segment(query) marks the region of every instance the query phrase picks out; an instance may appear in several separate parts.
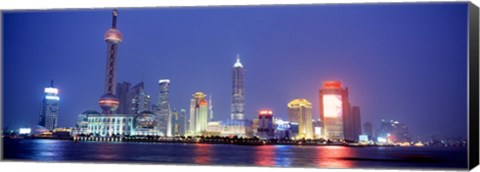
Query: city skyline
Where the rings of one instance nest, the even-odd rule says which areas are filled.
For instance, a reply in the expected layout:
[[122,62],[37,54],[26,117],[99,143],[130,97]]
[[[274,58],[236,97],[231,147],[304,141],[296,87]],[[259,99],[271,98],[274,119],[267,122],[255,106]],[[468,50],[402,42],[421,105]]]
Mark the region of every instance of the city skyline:
[[[418,69],[407,64],[416,59],[409,59],[405,61],[399,61],[399,59],[392,59],[392,61],[399,62],[401,69],[416,69],[415,72],[421,76],[415,76],[411,78],[407,78],[413,74],[401,75],[402,70],[398,71],[394,66],[388,66],[392,64],[385,60],[386,57],[376,57],[374,59],[383,62],[373,66],[374,70],[363,71],[364,73],[373,73],[386,70],[391,72],[397,72],[396,75],[390,76],[380,74],[381,77],[370,80],[367,79],[369,82],[361,80],[365,77],[379,76],[378,75],[358,74],[361,68],[366,66],[359,65],[357,66],[355,64],[363,61],[354,57],[348,57],[349,55],[338,49],[334,53],[336,53],[336,57],[352,60],[353,62],[332,59],[332,58],[321,58],[321,55],[301,57],[306,54],[301,49],[307,47],[307,51],[309,48],[312,52],[306,52],[307,55],[313,52],[321,54],[321,51],[315,49],[326,50],[320,47],[308,47],[315,43],[322,43],[310,40],[310,43],[304,45],[306,47],[298,46],[296,47],[290,44],[289,45],[296,49],[295,52],[289,52],[290,56],[298,57],[293,59],[287,56],[282,56],[285,50],[276,49],[274,41],[272,47],[263,46],[263,48],[269,48],[274,50],[264,51],[255,50],[249,43],[259,43],[246,41],[243,43],[232,43],[239,47],[224,48],[226,49],[218,48],[223,50],[217,53],[195,48],[194,45],[201,42],[192,43],[187,50],[186,47],[175,47],[174,51],[167,51],[169,48],[157,48],[159,52],[164,51],[171,53],[164,56],[165,58],[159,58],[162,63],[156,63],[162,67],[158,67],[158,70],[148,64],[150,62],[145,60],[155,60],[157,56],[148,56],[146,59],[138,59],[143,50],[138,48],[149,44],[143,43],[142,39],[149,39],[150,37],[139,37],[133,29],[134,26],[129,26],[129,22],[133,22],[131,17],[134,16],[134,13],[147,13],[142,10],[129,10],[129,9],[122,10],[122,18],[124,15],[126,19],[120,19],[122,22],[118,24],[121,26],[120,29],[125,35],[129,35],[125,39],[130,39],[130,41],[122,42],[118,59],[117,81],[125,81],[134,83],[140,79],[138,75],[144,76],[149,79],[141,79],[145,81],[147,93],[153,95],[157,93],[154,90],[159,89],[153,86],[156,81],[161,78],[171,78],[171,102],[172,108],[188,108],[188,101],[192,93],[201,91],[209,95],[216,95],[214,100],[216,115],[219,119],[228,119],[229,105],[231,103],[231,94],[227,94],[232,91],[228,89],[231,88],[227,80],[231,80],[229,67],[230,67],[235,56],[233,55],[239,52],[246,67],[246,97],[247,99],[245,107],[246,107],[246,119],[254,119],[258,110],[266,107],[271,108],[276,114],[286,120],[287,111],[285,107],[289,100],[302,97],[312,100],[313,105],[313,119],[319,119],[318,90],[324,80],[340,80],[345,86],[349,87],[350,97],[350,102],[362,108],[362,123],[370,121],[376,129],[379,119],[395,119],[409,125],[414,135],[420,135],[418,133],[434,133],[433,130],[418,125],[426,122],[434,122],[426,120],[437,114],[419,115],[422,111],[433,111],[427,107],[436,107],[439,114],[442,111],[449,111],[444,109],[449,107],[442,107],[438,105],[438,100],[431,100],[434,96],[431,95],[440,95],[431,93],[442,93],[443,90],[453,91],[453,93],[447,92],[447,95],[442,95],[443,97],[453,97],[452,100],[442,99],[446,104],[452,103],[450,106],[454,109],[450,110],[453,114],[461,114],[464,111],[463,115],[457,115],[458,118],[464,118],[459,120],[452,115],[440,115],[446,118],[443,123],[433,124],[435,130],[441,130],[442,125],[457,120],[454,124],[466,124],[466,79],[455,78],[455,76],[463,76],[463,73],[459,71],[466,67],[466,61],[454,66],[455,72],[444,75],[447,79],[441,79],[438,77],[435,83],[444,83],[445,81],[457,81],[454,86],[431,89],[435,91],[423,92],[429,84],[425,84],[422,80],[429,79],[428,76],[432,75],[430,67],[428,70],[421,68]],[[73,126],[76,116],[82,112],[89,109],[98,110],[98,105],[95,105],[99,95],[101,95],[101,90],[97,87],[101,87],[102,82],[98,82],[99,78],[104,77],[100,75],[101,69],[96,69],[104,67],[104,50],[97,50],[105,47],[100,46],[93,48],[92,51],[89,48],[85,48],[86,52],[95,52],[95,53],[87,53],[95,57],[95,58],[88,57],[87,63],[83,60],[73,62],[85,65],[95,65],[95,70],[78,72],[82,74],[84,72],[88,78],[78,79],[84,82],[89,82],[87,85],[69,85],[78,82],[67,82],[69,77],[66,78],[59,75],[64,73],[58,73],[58,70],[49,69],[45,73],[45,79],[55,78],[63,99],[66,104],[64,107],[61,100],[60,105],[62,107],[59,114],[60,125],[65,127]],[[200,13],[211,17],[216,17],[212,14],[221,13],[223,12],[238,17],[242,15],[236,13],[244,14],[242,10],[259,13],[256,8],[266,8],[274,12],[279,13],[277,9],[283,9],[284,11],[292,11],[295,7],[280,8],[280,7],[251,7],[251,8],[231,9],[235,12],[223,11],[221,9],[209,9],[214,12],[203,12],[198,9],[176,9],[187,13]],[[425,63],[416,67],[425,67],[425,66],[436,67],[435,71],[443,74],[445,67],[450,67],[452,64],[446,62],[452,60],[451,55],[446,57],[441,54],[430,52],[434,50],[423,52],[419,54],[433,54],[436,58],[443,57],[444,62],[441,63],[435,61],[427,60],[433,57],[424,57],[428,59],[421,59],[422,62]],[[8,106],[9,102],[6,101],[5,111],[4,112],[4,126],[8,126],[10,115],[9,114],[25,114],[25,113],[13,113],[20,110],[8,108],[15,108],[15,106]],[[265,27],[269,24],[287,26],[278,18],[270,15],[263,14],[264,20],[267,21],[274,20],[275,21],[262,25],[258,23],[261,26]],[[466,135],[466,127],[453,126],[453,129],[445,129],[452,132],[445,135]],[[187,58],[176,59],[176,50],[186,50],[188,51],[191,50],[206,58],[197,58],[198,54],[179,55]],[[5,49],[5,64],[9,62],[17,62],[12,64],[18,64],[20,62],[16,59],[10,59],[14,57],[8,55],[16,55],[7,48]],[[433,102],[430,104],[426,102],[426,107],[417,107],[416,104],[420,103],[408,104],[412,100],[428,100]],[[306,61],[303,65],[293,66],[297,69],[302,68],[300,71],[291,69],[293,60],[299,58]],[[81,91],[80,95],[85,95],[81,98],[73,99],[72,92],[84,86],[88,88]],[[405,82],[406,78],[414,80],[416,84],[420,83],[420,85],[415,85],[416,87],[412,87],[400,82],[400,86],[394,86],[401,81]],[[95,37],[95,39],[88,39],[88,44],[97,45],[105,42]],[[145,10],[151,13],[172,12],[172,9]],[[72,17],[89,16],[89,12],[82,13],[80,11],[74,11]],[[382,83],[381,81],[386,78],[390,78],[394,76],[400,76],[401,80],[387,80],[392,83]],[[9,71],[15,70],[6,65],[5,80],[15,74],[9,73]],[[322,26],[322,24],[316,25],[314,23],[316,18],[311,19],[304,23],[304,25]],[[419,96],[405,95],[406,92],[418,89]],[[15,46],[6,41],[15,41],[7,34],[5,39],[6,46]],[[43,17],[56,17],[56,15],[51,15],[56,12],[42,12]],[[403,99],[387,101],[383,99],[394,96],[403,97]],[[16,87],[11,87],[15,85],[5,81],[5,90],[11,89]],[[257,29],[261,31],[267,31],[267,28],[250,27],[250,33]],[[94,18],[104,18],[106,11],[94,12],[100,14]],[[325,62],[330,62],[331,66],[319,67],[320,69],[314,70],[319,64],[320,66]],[[11,26],[5,25],[5,32],[22,32],[20,31],[12,31]],[[15,99],[9,99],[9,91],[5,91],[5,100],[12,100],[12,104]],[[272,35],[274,39],[276,34],[285,34],[285,30],[278,31]],[[5,22],[9,22],[10,13],[5,13]],[[95,32],[105,31],[105,24],[99,24],[99,27],[104,27]],[[466,58],[466,52],[459,53],[459,49],[453,54],[460,56],[464,53]],[[173,70],[166,65],[178,63]],[[77,104],[76,106],[68,105],[68,102],[82,102]],[[415,110],[398,110],[397,108],[405,107]],[[315,11],[299,12],[299,13],[315,14]],[[161,43],[162,38],[159,38],[160,46],[166,46],[166,42]],[[305,37],[305,34],[298,34],[301,39],[309,39]],[[26,17],[26,14],[20,14],[12,17]],[[285,19],[290,22],[294,22],[295,17]],[[464,84],[464,94],[460,94],[462,88],[460,85]],[[146,29],[148,25],[140,25],[140,29]],[[449,31],[458,31],[461,27],[453,29],[451,27]],[[26,18],[31,20],[38,16],[34,15]],[[431,62],[440,66],[430,65],[424,62]],[[450,42],[460,43],[461,41],[455,39]],[[172,35],[161,35],[168,38],[172,38]],[[432,37],[424,37],[425,40],[432,40]],[[445,42],[442,42],[436,46],[442,47]],[[314,31],[314,29],[310,30],[310,33],[320,34]],[[305,84],[288,84],[290,80],[292,83],[305,83]],[[193,17],[194,15],[190,14],[182,17]],[[238,38],[232,38],[241,40],[241,36],[233,36]],[[442,10],[455,10],[450,7]],[[355,69],[356,68],[357,72],[347,67],[345,65]],[[165,73],[165,74],[157,74],[154,76],[151,73]],[[407,87],[407,90],[398,89],[402,87]],[[363,8],[374,8],[367,5]],[[31,90],[35,90],[36,87],[29,87]],[[32,80],[42,80],[42,78],[36,78]],[[305,14],[301,17],[311,17]],[[180,38],[183,38],[180,33],[177,33]],[[261,77],[263,74],[271,77]],[[181,16],[186,14],[174,13]],[[329,11],[331,13],[337,12],[335,10]],[[217,20],[224,21],[221,18],[216,18]],[[437,102],[437,106],[433,106],[434,102]],[[460,17],[467,14],[458,14]],[[27,25],[33,22],[26,21]],[[195,20],[186,20],[195,23]],[[190,71],[199,71],[194,74]],[[302,29],[302,27],[289,29]],[[57,25],[62,22],[52,23]],[[320,6],[311,8],[323,8]],[[186,80],[194,80],[192,83]],[[451,48],[456,50],[455,47],[449,46]],[[39,74],[35,77],[44,76]],[[193,87],[186,88],[185,85]],[[97,96],[96,100],[91,98]],[[351,15],[350,18],[357,18]],[[103,23],[100,20],[95,22]],[[194,38],[193,41],[200,41]],[[294,38],[293,41],[300,41]],[[212,68],[206,71],[205,68]],[[39,109],[33,106],[32,109]],[[440,25],[445,23],[435,23]],[[367,46],[372,51],[372,47]],[[65,65],[71,67],[72,64]],[[377,65],[387,65],[382,67]],[[217,70],[217,69],[227,69],[227,70]],[[132,72],[133,74],[128,74],[127,72]],[[414,50],[421,51],[412,47]],[[375,44],[375,41],[369,42]],[[359,54],[365,58],[365,55]],[[281,57],[272,59],[272,57]],[[62,88],[62,82],[65,86]],[[34,92],[29,90],[25,92]],[[86,92],[92,92],[86,95]],[[38,93],[27,94],[34,95]],[[462,104],[462,98],[465,97]],[[311,10],[309,6],[307,10]],[[175,23],[181,25],[183,23]],[[174,72],[178,72],[176,76]],[[71,75],[79,74],[71,73]],[[375,101],[375,100],[383,100],[383,101]],[[439,135],[439,134],[431,134],[431,135]],[[67,13],[62,13],[68,16]],[[419,121],[416,121],[419,116]],[[208,33],[216,35],[211,32]],[[263,40],[256,40],[262,42]],[[446,85],[451,84],[447,82]],[[285,86],[278,83],[285,84]],[[458,107],[464,105],[465,107]],[[392,49],[398,51],[398,49]],[[447,50],[443,50],[452,53]],[[138,53],[138,56],[134,54]],[[455,59],[455,63],[458,59]],[[59,66],[61,68],[65,66]],[[380,104],[381,106],[375,106]]]

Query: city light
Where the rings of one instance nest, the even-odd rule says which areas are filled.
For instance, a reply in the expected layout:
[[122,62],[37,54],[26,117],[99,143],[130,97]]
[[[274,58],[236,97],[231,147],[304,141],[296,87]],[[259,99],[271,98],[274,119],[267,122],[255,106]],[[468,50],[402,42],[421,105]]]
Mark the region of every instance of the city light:
[[325,95],[323,96],[324,112],[324,117],[330,117],[334,118],[341,117],[342,115],[342,97],[339,95]]
[[337,81],[325,81],[323,87],[326,88],[341,88],[341,83]]
[[160,82],[158,83],[170,83],[170,80],[168,79],[163,79],[158,81]]
[[272,115],[273,114],[271,110],[263,110],[259,112],[261,113],[259,114],[264,115]]
[[368,135],[359,135],[359,141],[362,142],[368,142],[369,138],[368,140]]
[[19,134],[30,134],[31,132],[31,128],[20,128],[19,130]]
[[383,143],[387,143],[387,139],[382,137],[378,137],[377,140],[377,142]]
[[58,94],[58,89],[56,88],[47,87],[49,88],[45,88],[44,91],[45,93],[52,94],[56,94],[54,95]]
[[59,101],[59,97],[57,96],[48,96],[48,94],[45,98],[48,100],[55,100]]

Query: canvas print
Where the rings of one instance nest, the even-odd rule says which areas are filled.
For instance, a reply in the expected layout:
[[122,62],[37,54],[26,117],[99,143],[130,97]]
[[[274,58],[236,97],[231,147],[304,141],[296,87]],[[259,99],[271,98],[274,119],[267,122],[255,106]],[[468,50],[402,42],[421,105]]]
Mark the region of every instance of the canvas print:
[[3,78],[2,155],[4,161],[127,163],[272,167],[351,168],[466,169],[468,146],[467,123],[468,89],[468,3],[464,2],[446,3],[339,4],[140,8],[3,11]]

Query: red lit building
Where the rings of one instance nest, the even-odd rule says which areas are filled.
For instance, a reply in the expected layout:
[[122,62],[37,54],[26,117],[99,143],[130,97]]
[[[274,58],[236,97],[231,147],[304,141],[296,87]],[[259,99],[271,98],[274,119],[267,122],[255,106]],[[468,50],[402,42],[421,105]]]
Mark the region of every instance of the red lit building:
[[322,87],[319,91],[320,113],[320,118],[323,124],[322,134],[325,139],[334,140],[343,140],[347,139],[351,140],[355,140],[354,135],[350,128],[352,125],[350,104],[348,98],[348,88],[343,88],[341,83],[338,81],[325,81]]
[[273,114],[271,110],[260,110],[258,116],[258,122],[257,135],[261,138],[270,138],[274,137],[274,131],[273,118]]

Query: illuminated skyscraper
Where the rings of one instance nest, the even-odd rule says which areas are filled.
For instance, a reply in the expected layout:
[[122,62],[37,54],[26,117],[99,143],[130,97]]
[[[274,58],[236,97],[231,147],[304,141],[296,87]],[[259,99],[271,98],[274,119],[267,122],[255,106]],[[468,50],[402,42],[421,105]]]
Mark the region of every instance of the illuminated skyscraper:
[[187,123],[188,125],[187,120],[186,111],[185,109],[181,109],[179,112],[178,117],[178,135],[185,135],[187,130]]
[[232,96],[231,115],[231,119],[238,120],[244,119],[244,108],[245,104],[244,89],[244,69],[242,64],[241,64],[239,55],[237,53],[237,59],[233,67],[232,72]]
[[210,95],[208,101],[208,109],[209,117],[209,121],[213,121],[213,108],[212,99],[212,95]]
[[50,86],[51,87],[46,87],[44,90],[45,96],[42,102],[41,107],[40,118],[39,125],[44,127],[49,130],[52,130],[57,127],[59,104],[58,89],[53,87],[53,81],[52,79]]
[[156,113],[158,116],[158,123],[160,131],[161,132],[166,136],[172,136],[172,132],[171,111],[169,101],[169,90],[170,80],[166,79],[161,79],[163,80],[159,80],[159,93],[157,106]]
[[173,110],[171,112],[171,121],[172,125],[171,123],[172,130],[171,128],[172,135],[176,136],[177,134],[178,136],[179,122],[178,124],[179,120],[179,113],[174,107]]
[[295,99],[288,103],[288,118],[290,122],[298,123],[298,138],[312,139],[314,136],[312,122],[312,104],[307,100],[302,98],[300,99]]
[[325,139],[334,140],[342,140],[346,138],[345,131],[345,123],[344,119],[348,119],[350,111],[350,107],[348,99],[348,88],[342,88],[341,82],[335,81],[325,81],[322,88],[319,90],[320,110],[320,117],[323,122],[322,132]]
[[260,138],[267,138],[265,139],[273,138],[274,136],[274,129],[273,118],[273,114],[271,110],[260,110],[258,114],[258,121],[257,134]]
[[112,27],[104,33],[104,38],[107,43],[107,60],[106,67],[105,90],[105,94],[99,99],[99,104],[102,109],[104,114],[111,114],[118,108],[119,104],[119,99],[115,95],[116,72],[117,54],[118,45],[122,40],[122,34],[117,30],[116,25],[117,20],[118,12],[117,10],[113,10],[112,15]]
[[150,111],[151,107],[151,97],[150,95],[145,93],[144,84],[145,83],[141,82],[131,88],[129,94],[130,100],[129,105],[130,103],[130,114],[139,114],[144,111]]
[[190,110],[190,117],[189,134],[194,136],[201,135],[203,131],[204,132],[207,131],[208,115],[208,104],[205,98],[207,96],[201,92],[196,92],[198,93],[192,94],[193,98],[191,99]]

